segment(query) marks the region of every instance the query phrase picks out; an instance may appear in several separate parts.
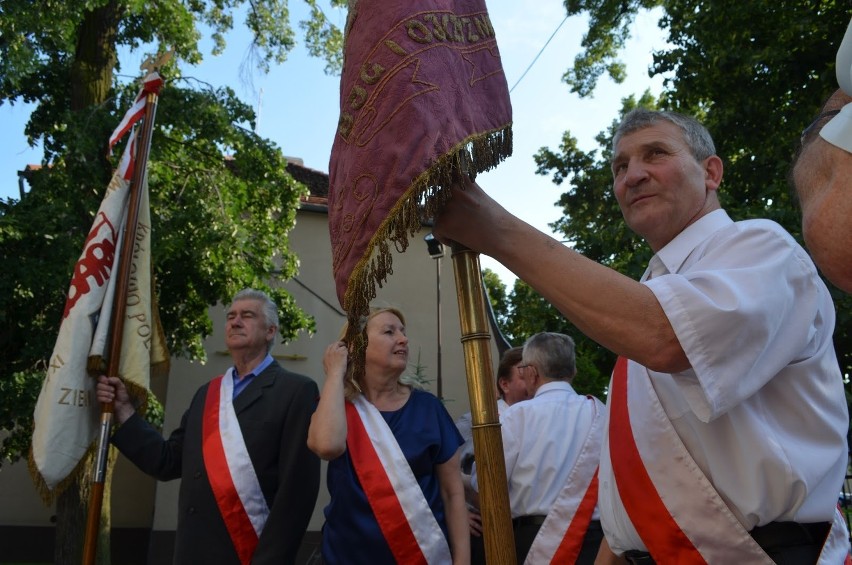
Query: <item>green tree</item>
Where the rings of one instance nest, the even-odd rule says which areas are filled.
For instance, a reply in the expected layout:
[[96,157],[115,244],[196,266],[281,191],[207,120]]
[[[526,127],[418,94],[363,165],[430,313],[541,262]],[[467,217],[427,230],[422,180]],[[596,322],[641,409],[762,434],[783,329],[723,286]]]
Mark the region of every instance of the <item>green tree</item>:
[[505,286],[500,279],[497,273],[485,267],[482,272],[483,282],[489,301],[497,323],[501,330],[505,329],[507,323],[509,312],[508,298]]
[[535,333],[547,331],[561,333],[571,336],[575,342],[577,369],[577,374],[572,384],[578,393],[594,395],[605,401],[605,395],[614,360],[614,356],[584,335],[554,307],[523,281],[517,279],[509,296],[511,315],[506,328],[514,343],[522,344]]
[[[213,90],[182,76],[179,68],[199,63],[203,57],[197,46],[202,29],[209,29],[214,41],[213,55],[221,51],[236,14],[243,14],[254,39],[251,60],[261,72],[283,61],[295,42],[286,0],[164,1],[154,3],[131,0],[90,0],[58,3],[41,0],[1,0],[0,5],[0,103],[32,102],[37,104],[25,131],[32,143],[41,140],[45,153],[41,168],[29,177],[31,190],[24,198],[0,202],[0,256],[9,266],[0,281],[0,393],[3,397],[0,426],[6,433],[0,451],[1,460],[16,461],[28,450],[33,406],[57,332],[71,273],[116,161],[107,157],[106,141],[139,89],[121,78],[121,54],[150,49],[153,43],[175,50],[172,63],[160,71],[167,83],[161,94],[149,164],[156,284],[160,310],[171,353],[196,358],[203,357],[202,341],[212,330],[207,308],[247,286],[266,289],[280,307],[282,340],[292,339],[299,331],[313,331],[313,322],[275,282],[295,276],[299,261],[288,248],[287,234],[294,224],[298,200],[305,190],[286,171],[286,162],[278,147],[253,133],[255,114],[228,89]],[[82,542],[78,526],[85,523],[88,478],[83,478],[58,499],[55,563],[79,563]],[[305,0],[311,8],[311,20],[301,23],[310,52],[325,57],[328,73],[340,70],[342,37],[315,0]],[[100,562],[108,562],[107,538],[101,535]],[[347,5],[345,0],[329,0],[331,9]],[[109,526],[107,509],[101,529]]]
[[605,400],[606,389],[614,361],[614,356],[581,333],[558,310],[545,300],[528,285],[520,280],[516,280],[512,291],[507,294],[506,287],[495,273],[489,269],[483,269],[483,279],[498,326],[508,342],[515,346],[520,346],[535,333],[546,331],[563,333],[571,336],[575,340],[577,363],[577,375],[573,383],[576,390],[583,394],[591,394]]

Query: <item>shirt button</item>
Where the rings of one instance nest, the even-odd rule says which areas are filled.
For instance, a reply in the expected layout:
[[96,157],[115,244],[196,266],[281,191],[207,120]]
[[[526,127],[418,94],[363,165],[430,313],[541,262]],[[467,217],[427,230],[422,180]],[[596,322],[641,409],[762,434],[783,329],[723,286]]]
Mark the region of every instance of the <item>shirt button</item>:
[[196,471],[195,475],[194,473],[194,478],[197,479],[201,478],[202,474],[200,471]]
[[190,507],[188,510],[188,513],[191,514],[195,514],[196,511],[194,507]]

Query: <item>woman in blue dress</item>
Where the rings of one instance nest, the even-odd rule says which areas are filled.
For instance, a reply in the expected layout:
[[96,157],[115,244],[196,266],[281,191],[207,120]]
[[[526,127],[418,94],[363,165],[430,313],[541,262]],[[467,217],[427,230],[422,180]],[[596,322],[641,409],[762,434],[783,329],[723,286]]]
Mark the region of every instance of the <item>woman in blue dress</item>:
[[434,395],[401,383],[399,378],[407,367],[409,350],[403,314],[394,308],[373,308],[364,329],[367,340],[364,375],[348,375],[348,346],[340,340],[327,348],[323,361],[326,379],[308,434],[308,446],[321,458],[328,461],[327,484],[331,499],[324,512],[326,520],[323,530],[322,555],[325,565],[346,564],[440,563],[469,564],[470,558],[467,512],[457,450],[463,441],[445,407]]

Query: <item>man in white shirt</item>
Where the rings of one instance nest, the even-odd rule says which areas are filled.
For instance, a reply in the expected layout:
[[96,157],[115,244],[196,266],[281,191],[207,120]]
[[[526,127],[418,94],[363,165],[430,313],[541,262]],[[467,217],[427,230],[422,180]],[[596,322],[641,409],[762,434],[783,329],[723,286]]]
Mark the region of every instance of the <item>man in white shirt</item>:
[[849,219],[852,214],[852,98],[852,19],[849,24],[837,54],[836,74],[840,88],[829,98],[813,123],[803,132],[799,149],[793,163],[789,179],[798,196],[802,210],[804,238],[814,260],[828,279],[844,291],[852,293],[852,230]]
[[[501,422],[509,499],[513,522],[517,560],[519,564],[523,563],[543,523],[569,480],[573,481],[569,487],[579,501],[597,472],[605,409],[597,399],[576,394],[570,384],[576,373],[574,341],[567,335],[547,332],[537,334],[528,339],[523,349],[523,361],[520,368],[530,399],[510,405],[501,416]],[[594,504],[589,508],[585,523],[591,522],[578,536],[578,563],[593,563],[603,536],[597,509]],[[593,461],[582,472],[574,468],[583,455]],[[575,503],[564,510],[570,517],[577,509]],[[476,467],[474,467],[471,484],[477,489]]]
[[694,119],[675,113],[636,109],[625,116],[613,139],[613,190],[627,225],[645,239],[655,254],[641,283],[592,261],[510,214],[472,182],[462,179],[438,217],[434,232],[443,242],[454,241],[499,260],[556,307],[581,331],[619,356],[608,397],[608,426],[601,455],[599,505],[605,536],[599,560],[622,558],[643,563],[792,563],[841,562],[848,551],[848,534],[836,511],[837,496],[846,472],[848,415],[842,379],[832,342],[835,319],[833,302],[808,254],[776,223],[765,220],[732,221],[721,207],[717,194],[724,170],[708,131]]

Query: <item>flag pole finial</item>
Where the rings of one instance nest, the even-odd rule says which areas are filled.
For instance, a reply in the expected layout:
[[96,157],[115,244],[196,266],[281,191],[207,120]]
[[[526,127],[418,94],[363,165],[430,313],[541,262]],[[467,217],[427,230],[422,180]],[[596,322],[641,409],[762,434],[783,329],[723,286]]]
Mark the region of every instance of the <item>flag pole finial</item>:
[[150,55],[144,60],[140,66],[140,69],[146,71],[146,75],[157,72],[171,60],[174,54],[174,47],[166,51],[160,51],[155,55]]

